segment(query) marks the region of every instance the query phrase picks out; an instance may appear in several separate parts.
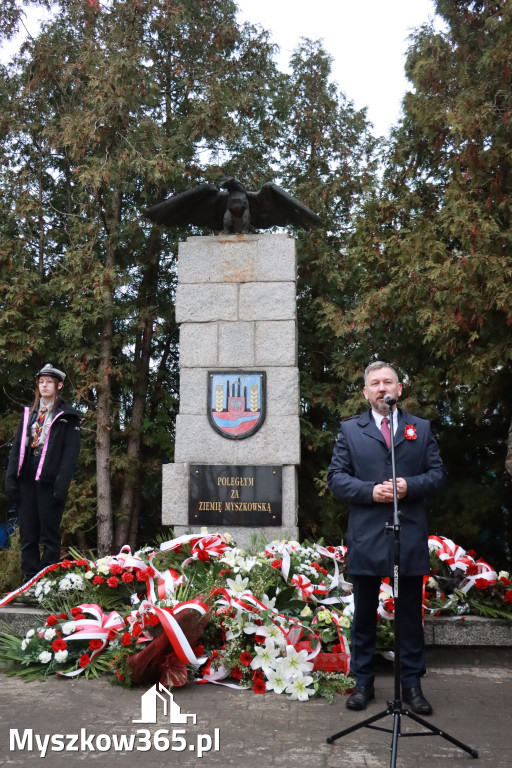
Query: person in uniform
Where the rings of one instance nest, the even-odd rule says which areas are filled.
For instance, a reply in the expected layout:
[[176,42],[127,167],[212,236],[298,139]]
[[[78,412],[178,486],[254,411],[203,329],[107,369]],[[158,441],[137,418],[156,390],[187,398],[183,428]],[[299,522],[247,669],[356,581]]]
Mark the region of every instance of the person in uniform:
[[65,373],[48,363],[37,372],[34,406],[24,408],[10,453],[5,482],[6,492],[10,499],[17,504],[21,546],[21,566],[27,582],[43,568],[60,560],[61,550],[60,524],[70,484],[77,465],[80,448],[80,414],[60,396],[66,377]]

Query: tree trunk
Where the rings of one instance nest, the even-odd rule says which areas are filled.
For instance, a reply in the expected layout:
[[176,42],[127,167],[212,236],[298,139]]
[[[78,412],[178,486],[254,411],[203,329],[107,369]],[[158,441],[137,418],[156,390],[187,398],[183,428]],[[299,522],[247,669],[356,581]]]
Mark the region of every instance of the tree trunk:
[[[111,487],[110,464],[111,436],[111,381],[114,297],[113,275],[116,261],[116,248],[112,243],[107,249],[102,299],[104,309],[103,316],[103,326],[101,338],[101,355],[98,376],[97,398],[98,402],[97,413],[96,440],[97,489],[97,538],[98,552],[101,556],[112,553],[114,534]],[[121,194],[118,189],[114,194],[111,227],[107,227],[107,232],[117,225],[121,217]]]
[[146,407],[155,313],[156,309],[149,299],[155,295],[159,272],[160,236],[154,228],[149,244],[147,264],[141,284],[139,296],[140,318],[134,361],[133,402],[131,421],[128,428],[127,467],[121,498],[121,516],[116,527],[115,538],[116,548],[122,547],[129,539],[134,540],[137,534],[140,484],[140,473],[142,438],[142,425]]

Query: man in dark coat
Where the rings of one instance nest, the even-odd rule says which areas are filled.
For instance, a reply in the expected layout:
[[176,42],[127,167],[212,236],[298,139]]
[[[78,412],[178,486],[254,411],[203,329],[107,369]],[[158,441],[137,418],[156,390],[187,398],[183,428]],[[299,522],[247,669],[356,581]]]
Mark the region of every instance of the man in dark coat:
[[[351,634],[352,642],[351,670],[356,680],[356,688],[347,701],[348,709],[363,709],[374,696],[374,679],[373,658],[376,640],[376,622],[381,577],[393,576],[394,556],[394,533],[386,533],[386,523],[393,523],[393,491],[389,420],[389,406],[384,399],[388,394],[396,403],[402,392],[402,386],[394,369],[385,363],[378,361],[369,365],[365,372],[364,395],[371,407],[368,412],[342,422],[328,473],[328,487],[338,497],[349,502],[349,519],[347,535],[348,554],[347,569],[353,582],[355,607]],[[403,700],[418,714],[431,714],[432,708],[421,691],[420,678],[425,672],[425,651],[422,621],[423,574],[429,574],[428,529],[425,498],[445,484],[446,471],[428,421],[400,410],[394,404],[393,416],[397,495],[400,515],[400,616],[401,620],[400,671]]]

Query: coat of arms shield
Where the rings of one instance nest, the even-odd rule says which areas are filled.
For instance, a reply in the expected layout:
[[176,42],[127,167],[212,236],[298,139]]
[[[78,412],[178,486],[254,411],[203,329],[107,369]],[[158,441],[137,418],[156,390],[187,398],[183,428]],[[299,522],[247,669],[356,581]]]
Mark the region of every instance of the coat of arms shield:
[[224,437],[231,439],[242,439],[253,435],[261,426],[265,418],[266,378],[265,372],[257,371],[248,371],[233,370],[229,371],[208,372],[208,416],[211,426]]

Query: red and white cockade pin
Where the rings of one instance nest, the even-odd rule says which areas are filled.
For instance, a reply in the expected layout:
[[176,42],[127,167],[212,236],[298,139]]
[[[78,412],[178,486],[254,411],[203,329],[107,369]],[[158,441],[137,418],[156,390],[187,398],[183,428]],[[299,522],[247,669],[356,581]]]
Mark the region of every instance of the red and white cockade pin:
[[413,440],[417,439],[417,433],[415,427],[411,425],[407,425],[405,428],[405,438],[409,440]]

